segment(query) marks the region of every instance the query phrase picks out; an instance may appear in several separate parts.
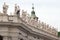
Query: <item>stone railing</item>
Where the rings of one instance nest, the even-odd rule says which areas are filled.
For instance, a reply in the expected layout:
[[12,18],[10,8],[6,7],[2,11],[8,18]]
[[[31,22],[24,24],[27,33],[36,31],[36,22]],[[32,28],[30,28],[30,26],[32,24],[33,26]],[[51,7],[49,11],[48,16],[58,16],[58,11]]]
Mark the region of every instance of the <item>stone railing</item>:
[[25,14],[20,17],[28,24],[32,26],[42,30],[47,32],[48,33],[52,34],[53,35],[57,36],[58,31],[53,27],[52,27],[47,24],[43,22],[37,21],[33,19],[28,15],[27,16],[27,12],[23,12],[22,14]]
[[[37,28],[38,29],[42,30],[53,35],[57,36],[58,32],[56,29],[43,22],[34,20],[34,18],[33,20],[29,14],[26,14],[28,13],[23,11],[21,16],[22,20],[23,20],[28,24],[32,26]],[[10,22],[18,22],[17,17],[18,16],[10,15],[12,16],[8,15],[7,15],[0,13],[0,21],[4,21],[7,22],[7,21]],[[8,21],[8,20],[9,20],[10,21]]]

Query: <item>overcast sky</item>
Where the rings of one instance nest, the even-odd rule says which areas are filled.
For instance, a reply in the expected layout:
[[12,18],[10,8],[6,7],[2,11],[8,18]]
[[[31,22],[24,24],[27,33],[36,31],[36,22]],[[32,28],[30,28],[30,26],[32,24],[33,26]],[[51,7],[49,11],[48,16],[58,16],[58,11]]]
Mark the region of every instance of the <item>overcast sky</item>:
[[30,15],[32,4],[33,2],[34,4],[36,14],[39,18],[39,20],[45,23],[50,25],[51,26],[56,28],[56,30],[57,28],[59,32],[60,30],[60,17],[59,19],[60,15],[60,0],[0,0],[0,10],[2,13],[2,6],[5,1],[7,5],[8,4],[9,5],[8,14],[11,12],[13,13],[14,11],[14,5],[16,2],[18,6],[19,5],[21,10],[23,9],[26,10]]

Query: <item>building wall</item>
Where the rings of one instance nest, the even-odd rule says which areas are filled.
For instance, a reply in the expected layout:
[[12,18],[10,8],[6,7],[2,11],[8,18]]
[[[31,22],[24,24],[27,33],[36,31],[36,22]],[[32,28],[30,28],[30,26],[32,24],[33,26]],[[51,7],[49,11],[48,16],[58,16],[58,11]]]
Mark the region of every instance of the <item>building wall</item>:
[[59,39],[60,40],[60,36]]
[[20,30],[19,28],[11,26],[0,26],[0,35],[3,36],[3,40],[22,40],[20,39],[27,40],[44,40],[44,39],[40,37],[38,38],[39,37],[30,33],[28,34],[29,33],[25,31],[24,33],[24,30]]
[[18,29],[12,26],[0,26],[0,35],[3,36],[3,40],[18,40]]
[[[25,24],[24,21],[21,21],[22,19],[18,17],[13,15],[2,15],[2,14],[0,15],[0,35],[3,36],[3,40],[22,40],[23,39],[23,40],[51,40],[49,37],[45,37],[40,35],[34,34],[34,33],[32,33],[27,30],[26,30],[27,28],[25,26],[27,26],[27,27],[31,28],[32,31],[36,31],[37,33],[41,33],[41,31],[39,29],[36,28],[31,26],[27,26],[27,25],[24,26],[22,25],[22,26],[19,23],[22,23]],[[53,38],[52,40],[54,40]],[[16,24],[15,23],[16,23]],[[23,27],[24,27],[24,28]],[[53,36],[53,35],[52,35]]]

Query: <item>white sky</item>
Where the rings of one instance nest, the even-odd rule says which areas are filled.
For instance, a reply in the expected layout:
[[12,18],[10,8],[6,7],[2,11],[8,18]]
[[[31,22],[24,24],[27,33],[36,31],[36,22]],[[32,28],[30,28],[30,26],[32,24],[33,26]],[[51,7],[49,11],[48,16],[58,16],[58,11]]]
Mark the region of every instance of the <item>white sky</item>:
[[59,19],[60,15],[60,0],[0,0],[0,10],[2,13],[2,6],[5,1],[7,5],[8,3],[9,6],[8,13],[12,12],[13,14],[14,10],[14,4],[17,3],[20,7],[21,11],[22,9],[26,10],[30,15],[32,4],[33,2],[34,4],[36,14],[39,18],[39,20],[52,26],[53,27],[54,27],[59,30],[57,31],[60,31],[60,17]]

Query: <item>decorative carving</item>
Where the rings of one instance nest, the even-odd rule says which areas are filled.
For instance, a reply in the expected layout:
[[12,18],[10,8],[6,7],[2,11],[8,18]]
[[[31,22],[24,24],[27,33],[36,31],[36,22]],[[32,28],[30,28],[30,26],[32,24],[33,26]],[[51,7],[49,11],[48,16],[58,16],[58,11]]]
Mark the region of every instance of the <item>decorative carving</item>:
[[26,21],[27,17],[26,19],[27,15],[27,12],[23,10],[22,11],[22,19]]

